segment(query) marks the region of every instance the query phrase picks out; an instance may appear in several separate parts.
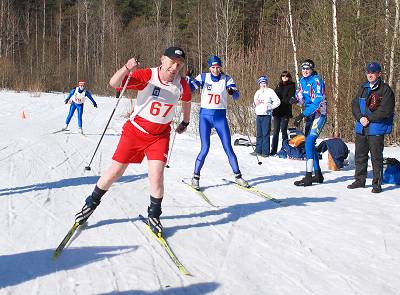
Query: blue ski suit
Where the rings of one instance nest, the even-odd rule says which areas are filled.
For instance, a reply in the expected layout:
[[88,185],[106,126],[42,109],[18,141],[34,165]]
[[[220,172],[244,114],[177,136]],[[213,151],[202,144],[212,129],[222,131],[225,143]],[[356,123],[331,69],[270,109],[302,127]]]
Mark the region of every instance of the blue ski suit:
[[69,101],[71,104],[68,115],[66,119],[66,125],[70,125],[69,124],[75,111],[76,109],[78,113],[78,126],[81,130],[82,128],[82,121],[83,109],[86,96],[90,99],[93,104],[94,107],[97,108],[97,104],[89,91],[84,89],[79,89],[81,88],[77,87],[71,90],[68,96],[65,101],[66,105]]
[[305,117],[306,122],[305,131],[306,139],[305,143],[306,157],[306,172],[310,172],[318,170],[321,170],[319,163],[318,155],[315,144],[327,120],[327,104],[325,94],[325,84],[316,71],[313,71],[310,76],[301,78],[296,93],[296,98],[299,104],[304,106],[303,114]]
[[199,129],[201,144],[201,149],[196,159],[194,173],[195,174],[199,175],[204,163],[210,147],[210,137],[212,128],[215,128],[218,135],[222,143],[224,150],[228,157],[229,162],[232,169],[235,174],[240,173],[238,162],[231,144],[231,136],[229,126],[227,121],[226,114],[228,91],[230,92],[234,100],[239,99],[239,93],[233,80],[230,76],[221,73],[217,76],[215,76],[210,73],[203,73],[194,78],[196,79],[187,78],[192,92],[200,88],[201,90],[201,101]]

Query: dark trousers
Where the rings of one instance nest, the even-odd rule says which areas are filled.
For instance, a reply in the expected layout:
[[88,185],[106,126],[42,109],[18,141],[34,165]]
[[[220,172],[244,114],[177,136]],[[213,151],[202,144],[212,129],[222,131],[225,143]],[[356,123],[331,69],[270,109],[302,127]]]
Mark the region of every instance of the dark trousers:
[[355,179],[365,183],[367,176],[368,158],[368,154],[370,151],[373,171],[373,177],[372,184],[381,186],[383,171],[383,159],[384,139],[384,135],[379,135],[371,136],[356,134],[355,147]]
[[273,119],[273,136],[272,141],[271,154],[276,154],[277,152],[279,137],[279,132],[283,133],[282,134],[282,142],[288,138],[287,130],[288,126],[289,118],[287,117],[278,117],[274,116]]
[[256,146],[255,150],[257,154],[261,154],[265,156],[269,156],[270,152],[270,141],[271,119],[271,115],[257,115],[256,122]]

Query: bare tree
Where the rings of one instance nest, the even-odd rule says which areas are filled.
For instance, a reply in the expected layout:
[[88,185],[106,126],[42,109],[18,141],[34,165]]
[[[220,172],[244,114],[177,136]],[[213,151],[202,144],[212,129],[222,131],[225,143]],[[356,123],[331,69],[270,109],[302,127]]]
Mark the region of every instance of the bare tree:
[[334,102],[333,106],[334,126],[334,132],[335,136],[339,136],[339,129],[338,114],[339,92],[339,57],[338,40],[337,17],[336,4],[336,0],[332,0],[332,13],[333,35],[333,43],[334,59],[333,66],[334,72],[333,95]]
[[78,82],[79,78],[79,67],[80,49],[80,38],[79,40],[80,32],[80,12],[79,5],[80,7],[79,0],[77,2],[76,10],[77,12],[77,32],[76,36],[78,36],[76,39],[76,79]]
[[202,54],[201,54],[203,51],[202,32],[202,6],[200,1],[198,1],[197,8],[197,37],[198,63],[198,70],[201,71],[202,67]]
[[393,34],[391,47],[390,52],[389,72],[388,75],[388,83],[392,88],[393,86],[394,66],[394,58],[395,54],[396,44],[398,42],[397,38],[399,27],[399,11],[400,9],[399,4],[399,0],[395,0],[395,21]]
[[219,5],[219,1],[215,1],[215,20],[215,54],[218,55],[219,55],[219,19],[218,14],[219,8],[218,3]]
[[289,25],[290,33],[293,49],[293,55],[296,77],[297,85],[299,82],[299,75],[297,59],[297,51],[296,44],[293,32],[293,22],[291,6],[291,2],[292,1],[288,0],[289,22]]
[[61,46],[62,28],[62,2],[63,1],[59,0],[59,12],[58,31],[57,41],[58,43],[57,46],[58,60],[58,64],[59,76],[61,73]]
[[43,17],[42,40],[42,65],[44,65],[45,61],[45,42],[46,24],[46,0],[43,0]]
[[88,53],[89,47],[89,39],[88,28],[89,24],[88,9],[88,1],[86,0],[84,1],[85,15],[85,32],[84,51],[84,72],[86,76],[89,60],[89,51]]
[[105,76],[105,70],[104,66],[105,58],[105,33],[106,27],[105,29],[106,19],[106,15],[105,4],[106,0],[103,0],[102,3],[102,22],[101,41],[101,76],[102,74],[101,79],[103,80]]
[[385,16],[384,29],[385,27],[384,34],[384,45],[385,43],[384,50],[384,65],[383,63],[384,72],[386,72],[388,61],[388,57],[389,39],[389,30],[390,20],[389,1],[391,0],[385,0]]
[[170,0],[169,20],[169,30],[168,43],[170,44],[174,44],[175,40],[175,36],[173,20],[173,0]]
[[154,41],[155,44],[154,45],[153,60],[155,61],[159,53],[159,45],[160,33],[159,35],[160,30],[159,25],[160,27],[160,22],[161,10],[162,0],[154,0],[155,7],[156,11],[156,37]]

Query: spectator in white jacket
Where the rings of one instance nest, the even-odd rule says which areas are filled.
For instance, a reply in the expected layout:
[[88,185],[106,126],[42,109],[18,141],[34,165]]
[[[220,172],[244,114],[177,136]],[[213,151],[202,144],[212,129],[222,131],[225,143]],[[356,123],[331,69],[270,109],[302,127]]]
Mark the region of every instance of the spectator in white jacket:
[[251,153],[254,155],[259,155],[263,157],[268,157],[270,154],[270,140],[271,122],[272,110],[276,108],[280,105],[280,100],[274,90],[268,87],[268,77],[264,75],[258,78],[257,82],[261,88],[255,92],[254,98],[254,103],[256,116],[256,145],[255,152]]

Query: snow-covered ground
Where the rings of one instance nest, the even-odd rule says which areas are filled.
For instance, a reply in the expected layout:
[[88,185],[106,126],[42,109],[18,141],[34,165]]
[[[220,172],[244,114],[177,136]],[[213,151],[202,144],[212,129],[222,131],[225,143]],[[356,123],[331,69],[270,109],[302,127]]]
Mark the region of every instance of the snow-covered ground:
[[[70,122],[71,131],[66,134],[51,134],[63,126],[68,107],[63,103],[66,93],[33,95],[2,90],[0,116],[0,294],[258,294],[372,294],[400,294],[400,186],[384,185],[384,193],[371,194],[371,178],[366,189],[348,190],[345,186],[351,183],[354,168],[351,164],[341,171],[329,171],[325,159],[322,164],[325,180],[324,184],[303,188],[293,186],[293,181],[304,175],[305,162],[274,158],[262,159],[262,166],[250,155],[251,147],[234,146],[244,177],[258,188],[288,203],[285,208],[224,182],[222,178],[234,178],[217,135],[212,136],[212,146],[202,172],[201,185],[205,187],[205,193],[218,208],[211,207],[182,183],[181,179],[190,177],[200,145],[199,138],[192,131],[176,137],[169,168],[165,173],[165,194],[162,219],[167,239],[175,253],[193,276],[182,276],[165,252],[138,218],[138,214],[145,214],[149,199],[149,188],[145,162],[140,165],[131,165],[123,176],[109,191],[83,231],[79,231],[57,261],[51,261],[52,253],[73,224],[74,216],[92,190],[99,176],[109,163],[119,138],[121,127],[125,120],[123,115],[129,107],[126,99],[120,104],[89,171],[85,170],[116,102],[115,98],[94,96],[100,108],[94,109],[88,100],[85,106],[84,123],[85,138],[77,133],[76,117]],[[384,155],[399,158],[400,147],[385,148]]]

